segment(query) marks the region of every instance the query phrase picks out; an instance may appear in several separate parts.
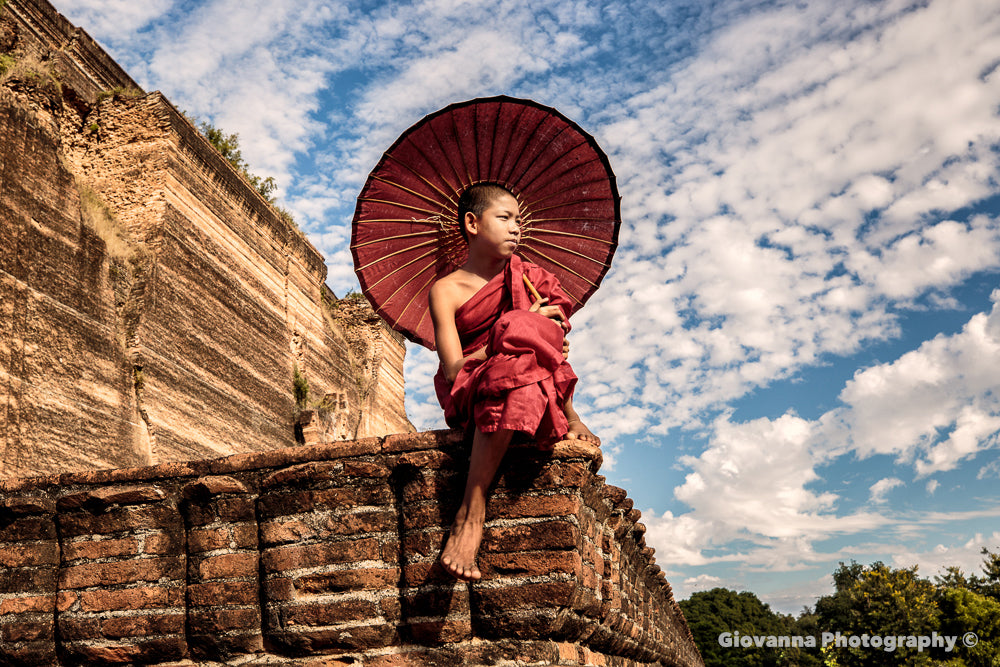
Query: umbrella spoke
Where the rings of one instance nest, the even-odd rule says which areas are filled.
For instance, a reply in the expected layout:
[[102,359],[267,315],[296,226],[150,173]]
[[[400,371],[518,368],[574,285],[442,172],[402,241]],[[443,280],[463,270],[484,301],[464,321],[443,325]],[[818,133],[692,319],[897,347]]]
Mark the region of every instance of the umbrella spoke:
[[[349,247],[352,249],[364,247],[374,244],[383,242],[415,237],[433,235],[435,236],[440,233],[438,229],[403,234],[380,237],[376,239],[359,243],[354,243]],[[418,223],[423,221],[414,221]]]
[[[387,157],[409,171],[413,175],[444,198],[450,206],[455,206],[455,203],[450,196],[435,185],[429,180],[415,170],[409,165],[401,161],[390,154],[386,154]],[[445,179],[438,174],[439,178],[447,183],[446,179]]]
[[[599,242],[608,245],[613,245],[614,241],[609,240],[583,234],[557,230],[545,227],[532,226],[528,228],[527,235],[529,238],[538,233],[545,234],[565,236],[575,238],[584,239],[590,241]],[[604,221],[606,219],[600,218],[593,219],[594,220]],[[574,218],[572,220],[579,220],[583,218]],[[553,219],[556,220],[569,220],[571,219]],[[538,221],[532,220],[533,223]]]
[[[585,260],[590,261],[603,267],[606,263],[603,259],[591,257],[582,253],[570,249],[559,245],[536,238],[528,237],[530,241],[548,246],[579,257]],[[527,247],[531,248],[533,244],[528,244]]]
[[378,176],[372,176],[372,179],[386,184],[409,193],[433,205],[442,206],[441,202],[437,201],[430,197],[421,193],[415,191],[400,184]]
[[[405,281],[400,285],[399,285],[395,291],[382,301],[383,306],[393,299],[396,295],[416,279],[420,275],[433,268],[433,264],[431,263],[423,267],[417,272],[413,274]],[[402,311],[397,316],[398,320],[402,318]],[[428,281],[428,286],[431,281]],[[432,276],[433,279],[436,276]]]
[[[385,260],[400,254],[431,245],[436,245],[432,242],[424,242],[426,243],[417,244],[380,257],[357,270],[361,271],[365,270]],[[419,257],[405,264],[398,267],[388,274],[379,279],[372,287],[376,285],[387,277],[393,274],[402,268],[416,262],[432,253],[425,253]]]
[[[414,302],[416,300],[417,296],[421,294],[436,280],[437,276],[432,274],[430,278],[416,291],[414,293],[400,312],[398,316],[401,320],[408,309]],[[418,322],[418,328],[424,317],[429,311],[427,307]],[[420,274],[415,274],[415,276]]]
[[535,248],[526,246],[522,250],[531,252],[537,255],[553,265],[559,267],[569,273],[579,278],[593,287],[597,289],[598,285],[576,271],[565,265],[559,262],[553,258],[543,253],[539,250]]
[[359,197],[359,202],[364,202],[390,205],[399,208],[403,208],[423,213],[430,217],[440,214],[440,211],[434,211],[421,208],[416,206],[388,200],[384,200],[364,197],[365,198]]

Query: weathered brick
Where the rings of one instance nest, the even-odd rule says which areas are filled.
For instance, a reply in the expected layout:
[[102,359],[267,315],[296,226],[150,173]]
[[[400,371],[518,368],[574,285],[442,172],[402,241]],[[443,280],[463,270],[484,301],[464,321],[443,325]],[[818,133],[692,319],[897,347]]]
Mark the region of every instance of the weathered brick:
[[44,619],[32,620],[18,620],[0,625],[0,641],[9,643],[52,639],[54,635],[54,622],[52,616]]
[[182,579],[184,575],[182,559],[177,557],[165,557],[163,558],[135,559],[131,560],[105,563],[86,563],[68,566],[60,571],[59,576],[61,588],[70,589],[78,589],[99,586],[109,586],[139,582],[155,582],[163,578],[172,579]]
[[0,542],[15,542],[56,539],[56,529],[53,516],[27,516],[7,522],[0,522]]
[[63,561],[68,562],[80,559],[94,560],[102,558],[116,558],[126,556],[132,556],[138,554],[138,541],[136,537],[132,536],[126,538],[103,540],[87,540],[67,542],[63,542]]
[[289,577],[277,577],[266,580],[263,584],[265,595],[268,601],[285,601],[293,599],[295,595],[295,590],[293,584],[293,578]]
[[5,599],[0,602],[0,618],[10,614],[18,614],[32,612],[54,612],[56,604],[56,597],[53,593],[52,595],[27,595],[20,597]]
[[247,487],[237,480],[229,476],[213,476],[209,477],[203,477],[185,486],[182,492],[186,498],[193,499],[206,498],[222,494],[241,493],[247,493]]
[[29,592],[34,593],[55,590],[57,568],[53,567],[29,568],[16,568],[10,569],[0,568],[0,591],[7,593]]
[[511,519],[526,517],[543,517],[576,516],[581,512],[582,503],[579,497],[563,494],[549,494],[545,495],[519,495],[511,497],[497,497],[491,500],[487,507],[487,521],[498,518]]
[[187,522],[193,526],[200,526],[220,522],[240,522],[253,521],[255,517],[254,501],[250,498],[239,496],[232,497],[225,496],[202,503],[194,501],[185,502],[184,512]]
[[281,522],[269,521],[263,523],[261,529],[264,543],[268,545],[288,543],[334,535],[357,535],[363,533],[396,532],[397,518],[394,510],[380,510],[320,515],[311,515],[308,520],[296,519]]
[[217,608],[189,611],[188,618],[191,632],[201,634],[205,633],[218,634],[240,629],[253,630],[260,627],[260,610],[255,607],[248,609],[223,609]]
[[367,460],[347,459],[343,461],[342,474],[349,477],[381,478],[385,478],[389,476],[391,471],[387,466],[374,460]]
[[382,451],[388,453],[425,450],[430,449],[446,449],[460,445],[464,439],[461,431],[453,430],[437,430],[417,433],[394,434],[386,437],[382,444]]
[[60,639],[64,641],[86,640],[100,637],[100,619],[95,617],[73,617],[61,614],[58,618],[58,624]]
[[197,578],[203,580],[242,577],[252,577],[257,575],[258,569],[258,553],[234,553],[232,554],[222,554],[209,557],[199,561],[192,560],[190,566]]
[[181,533],[178,531],[170,531],[150,534],[142,536],[141,541],[142,546],[141,549],[143,554],[158,555],[169,555],[181,553],[183,550],[183,542]]
[[228,548],[231,536],[230,529],[227,525],[220,527],[191,530],[188,535],[188,552],[193,554],[203,552],[216,550],[224,548]]
[[256,581],[226,581],[214,582],[190,583],[187,588],[187,594],[188,604],[194,607],[204,607],[230,605],[246,605],[259,603],[258,585]]
[[185,654],[187,647],[183,637],[176,636],[146,640],[132,639],[125,643],[118,643],[110,645],[98,645],[67,643],[62,645],[62,655],[69,664],[97,665],[152,664],[177,660]]
[[399,643],[398,631],[394,625],[382,623],[374,625],[361,625],[312,630],[301,630],[293,632],[275,632],[270,634],[271,639],[291,652],[298,654],[327,650],[343,650],[348,651],[372,649]]
[[394,498],[391,489],[385,485],[379,485],[341,487],[286,493],[269,494],[261,497],[260,502],[262,515],[266,517],[297,515],[317,510],[348,508],[359,506],[381,506],[393,504]]
[[553,608],[558,609],[568,606],[578,588],[574,581],[552,581],[533,583],[518,583],[508,586],[487,588],[472,586],[470,590],[470,602],[474,614],[508,613],[516,610]]
[[489,526],[484,530],[483,551],[517,551],[559,549],[575,549],[580,539],[579,529],[567,521],[557,520],[507,526]]
[[423,556],[428,556],[437,555],[442,549],[448,534],[444,529],[439,528],[437,529],[409,532],[403,537],[403,551],[406,556],[411,558],[416,555]]
[[177,613],[170,614],[164,613],[111,618],[103,620],[101,624],[102,635],[107,638],[114,639],[129,637],[143,637],[151,635],[176,634],[184,633],[185,614]]
[[451,586],[428,586],[422,588],[405,590],[401,593],[402,611],[405,618],[430,617],[446,617],[458,614],[468,615],[470,609],[467,591]]
[[518,552],[509,553],[503,552],[484,552],[479,555],[478,562],[480,568],[485,576],[503,575],[507,576],[512,575],[539,576],[558,573],[577,574],[581,571],[582,561],[579,552],[572,550],[564,551]]
[[355,621],[368,621],[380,616],[377,604],[373,601],[365,599],[348,599],[346,600],[309,604],[297,604],[284,610],[283,615],[286,624],[291,625],[322,626],[328,626]]
[[355,540],[307,545],[292,545],[266,550],[263,555],[263,561],[267,572],[278,572],[307,567],[314,567],[327,564],[366,560],[379,560],[381,550],[378,540],[370,537]]
[[0,567],[7,567],[12,568],[16,567],[54,565],[59,562],[59,553],[57,544],[52,541],[30,543],[11,544],[0,547]]
[[178,583],[171,586],[157,586],[133,588],[111,591],[105,590],[83,591],[77,594],[81,610],[89,612],[104,611],[131,610],[179,607],[183,605],[184,588]]
[[406,624],[405,632],[415,643],[435,645],[462,642],[472,638],[472,626],[469,619],[453,618],[454,619],[426,620]]
[[182,524],[176,509],[168,504],[160,503],[155,505],[132,507],[118,507],[105,513],[94,514],[84,511],[62,513],[58,515],[59,527],[62,536],[66,538],[84,535],[98,535],[134,531],[145,529],[161,529],[171,527],[181,528]]
[[323,594],[343,592],[354,590],[384,589],[395,585],[399,579],[400,573],[398,568],[365,568],[362,569],[339,570],[327,573],[308,575],[295,578],[293,587],[301,594]]

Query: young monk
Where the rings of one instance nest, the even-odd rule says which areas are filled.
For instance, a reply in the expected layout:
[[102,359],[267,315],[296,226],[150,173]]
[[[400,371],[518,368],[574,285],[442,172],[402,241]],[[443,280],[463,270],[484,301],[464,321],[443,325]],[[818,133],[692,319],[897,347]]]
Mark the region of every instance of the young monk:
[[[510,192],[497,184],[481,183],[464,190],[458,205],[458,220],[469,250],[465,265],[434,283],[428,296],[441,365],[434,383],[449,426],[475,429],[466,490],[439,561],[447,571],[460,580],[475,581],[482,577],[475,560],[482,538],[487,492],[515,431],[527,433],[544,446],[565,438],[577,438],[598,444],[599,440],[581,421],[571,402],[577,379],[566,360],[569,348],[564,335],[571,329],[567,318],[571,303],[553,274],[514,255],[520,239],[521,219],[517,200]],[[542,298],[532,299],[522,277],[526,275]]]

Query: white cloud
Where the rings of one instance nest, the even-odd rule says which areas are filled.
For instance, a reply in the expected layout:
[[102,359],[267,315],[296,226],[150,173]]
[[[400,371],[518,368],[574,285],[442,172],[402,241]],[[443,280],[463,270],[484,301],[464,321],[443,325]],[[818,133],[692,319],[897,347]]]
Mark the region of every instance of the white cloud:
[[940,484],[938,480],[932,479],[927,482],[925,488],[928,494],[933,495],[936,491],[939,488]]
[[892,557],[892,565],[896,567],[911,567],[917,564],[919,573],[927,578],[943,574],[948,567],[955,566],[960,568],[965,574],[982,576],[983,556],[981,552],[984,547],[996,553],[1000,546],[1000,533],[994,532],[988,536],[978,533],[964,543],[948,546],[940,543],[928,551],[916,551],[901,549]]
[[[999,290],[993,293],[994,304],[991,312],[974,315],[957,335],[936,337],[893,362],[859,371],[839,395],[846,408],[834,414],[848,432],[854,447],[861,457],[878,453],[895,454],[903,461],[922,455],[915,465],[918,474],[925,475],[954,468],[958,462],[997,444],[996,434],[1000,427],[1000,319]],[[948,432],[944,439],[937,438],[942,431]]]
[[869,490],[870,494],[870,500],[875,503],[885,503],[887,500],[887,495],[892,489],[905,485],[900,479],[894,477],[890,478],[885,478],[881,479],[871,486]]

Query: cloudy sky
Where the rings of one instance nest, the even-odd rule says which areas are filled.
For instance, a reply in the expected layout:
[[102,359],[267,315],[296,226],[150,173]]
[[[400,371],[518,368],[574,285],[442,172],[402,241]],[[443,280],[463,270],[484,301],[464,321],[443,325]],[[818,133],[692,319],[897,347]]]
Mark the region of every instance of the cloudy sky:
[[[393,2],[314,0],[54,0],[57,8],[101,42],[144,88],[162,91],[175,105],[241,136],[244,155],[256,173],[276,177],[282,199],[329,262],[329,284],[339,295],[356,288],[348,245],[355,199],[368,173],[398,135],[425,115],[456,101],[498,94],[529,98],[558,109],[596,137],[610,157],[623,197],[622,243],[602,288],[574,320],[572,361],[580,377],[577,406],[604,440],[608,481],[626,488],[644,513],[648,539],[680,598],[713,585],[753,591],[777,609],[794,613],[831,589],[830,574],[841,560],[919,566],[926,576],[951,563],[978,572],[980,547],[1000,548],[1000,7],[995,0],[859,1],[660,0],[519,2],[452,0]],[[424,429],[443,425],[430,385],[436,357],[411,346],[407,362],[408,413]]]

